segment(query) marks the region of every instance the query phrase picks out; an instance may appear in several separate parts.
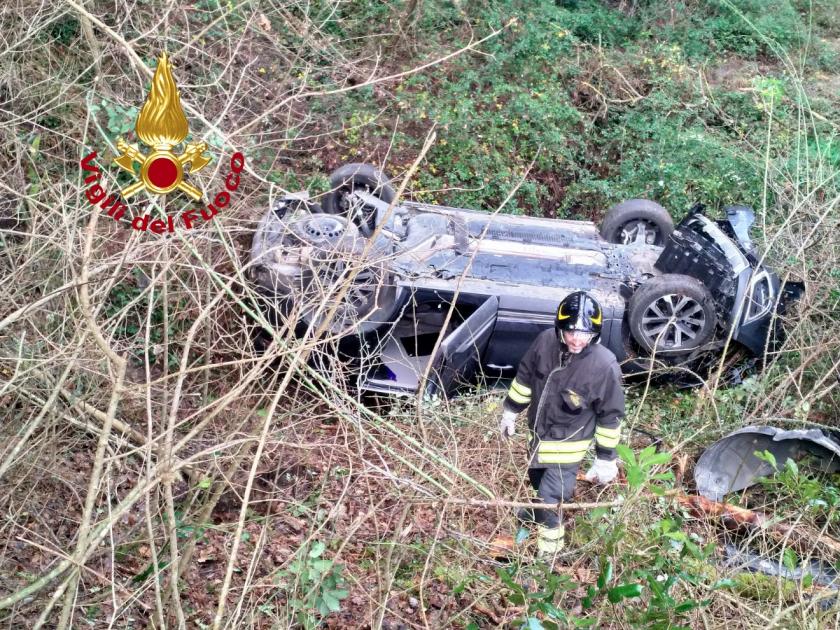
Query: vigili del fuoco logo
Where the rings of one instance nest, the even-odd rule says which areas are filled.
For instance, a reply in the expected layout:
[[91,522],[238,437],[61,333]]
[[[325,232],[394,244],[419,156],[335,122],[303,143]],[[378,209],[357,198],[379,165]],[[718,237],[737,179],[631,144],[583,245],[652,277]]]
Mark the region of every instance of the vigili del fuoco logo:
[[[182,192],[197,202],[202,200],[203,192],[187,180],[187,176],[197,172],[211,162],[212,158],[206,155],[207,147],[206,142],[190,142],[178,154],[173,150],[184,142],[189,132],[188,122],[180,102],[180,96],[167,55],[163,53],[159,59],[150,90],[137,118],[135,132],[147,149],[143,150],[136,144],[129,145],[121,136],[116,143],[121,154],[112,161],[136,178],[135,182],[121,189],[119,194],[108,194],[99,182],[102,172],[94,162],[97,156],[96,150],[81,159],[82,171],[91,173],[84,178],[86,199],[94,206],[98,206],[116,221],[122,220],[128,207],[124,201],[144,189],[150,194],[163,195]],[[149,214],[132,217],[130,223],[133,229],[157,233],[172,232],[181,224],[188,229],[194,227],[199,220],[210,221],[219,211],[230,203],[232,194],[238,189],[245,159],[240,151],[230,157],[230,168],[225,180],[225,187],[203,208],[189,210],[153,220]],[[139,164],[139,175],[135,170],[134,163]]]

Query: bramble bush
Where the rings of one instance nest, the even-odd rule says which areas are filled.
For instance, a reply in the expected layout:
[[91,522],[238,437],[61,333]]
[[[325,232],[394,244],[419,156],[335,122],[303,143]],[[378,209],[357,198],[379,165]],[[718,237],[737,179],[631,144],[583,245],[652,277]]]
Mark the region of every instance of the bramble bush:
[[[783,75],[760,77],[749,91],[713,85],[707,94],[696,70],[728,53],[742,59],[765,58],[779,47],[795,51],[806,43],[813,49],[818,35],[807,38],[806,20],[788,0],[774,0],[772,11],[756,0],[733,6],[725,0],[708,0],[699,4],[636,2],[626,14],[607,3],[591,1],[553,3],[509,0],[455,8],[448,3],[428,2],[417,17],[413,44],[420,59],[429,60],[444,44],[442,32],[481,32],[516,21],[482,47],[482,53],[461,56],[444,66],[411,77],[389,90],[353,94],[334,103],[343,119],[346,162],[366,156],[376,144],[389,142],[396,127],[392,173],[407,164],[422,142],[423,132],[436,124],[438,139],[411,186],[420,200],[467,207],[496,208],[516,185],[520,187],[505,211],[597,219],[607,206],[630,197],[650,197],[665,204],[677,217],[698,200],[717,208],[733,202],[754,205],[762,198],[764,166],[759,148],[764,140],[769,113],[767,85],[774,85],[772,111],[780,146],[795,133],[797,103]],[[364,2],[342,18],[342,36],[357,37],[364,25],[377,22],[394,26],[407,16]],[[410,48],[401,48],[400,65],[409,64]]]

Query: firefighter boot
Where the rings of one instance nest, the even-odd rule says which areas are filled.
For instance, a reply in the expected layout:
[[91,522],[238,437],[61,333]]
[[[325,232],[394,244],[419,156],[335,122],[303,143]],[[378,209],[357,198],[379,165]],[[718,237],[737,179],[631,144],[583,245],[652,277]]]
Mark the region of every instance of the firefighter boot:
[[538,557],[542,559],[551,559],[564,548],[564,528],[562,524],[555,527],[550,527],[540,524],[537,529],[537,543]]
[[520,508],[516,513],[516,517],[521,525],[532,525],[537,522],[534,509],[532,508]]

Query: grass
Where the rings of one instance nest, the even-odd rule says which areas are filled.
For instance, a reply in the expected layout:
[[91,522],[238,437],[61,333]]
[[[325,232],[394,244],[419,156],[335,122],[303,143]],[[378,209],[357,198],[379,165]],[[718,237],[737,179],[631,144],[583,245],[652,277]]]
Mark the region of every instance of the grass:
[[[595,0],[448,2],[230,4],[212,1],[194,5],[20,4],[3,13],[0,64],[1,211],[0,402],[2,408],[0,617],[32,627],[68,627],[84,618],[94,626],[155,624],[317,626],[326,618],[339,627],[406,625],[425,627],[569,623],[597,627],[805,627],[834,619],[812,585],[758,577],[720,563],[721,546],[731,538],[714,520],[699,518],[649,488],[654,475],[679,472],[673,488],[691,491],[691,462],[706,444],[747,423],[837,427],[840,294],[838,227],[837,43],[840,30],[835,3],[743,0],[599,2]],[[597,220],[608,205],[630,197],[654,197],[679,217],[693,203],[745,203],[757,209],[756,243],[779,274],[808,282],[804,300],[787,317],[788,338],[768,367],[736,387],[687,390],[639,385],[628,390],[628,425],[659,435],[673,461],[634,474],[634,485],[597,490],[581,483],[581,500],[625,499],[622,506],[577,513],[558,581],[532,560],[528,538],[501,561],[489,550],[489,540],[517,532],[510,508],[476,508],[445,502],[449,497],[482,497],[482,487],[501,500],[527,500],[524,439],[501,442],[495,436],[500,393],[365,411],[352,396],[307,367],[307,357],[332,351],[318,339],[294,339],[285,321],[259,323],[275,330],[275,346],[257,354],[250,331],[260,301],[244,280],[251,234],[266,205],[289,188],[325,193],[328,172],[348,160],[380,163],[400,182],[434,127],[437,137],[406,193],[414,199],[492,210],[521,182],[506,212]],[[240,148],[249,160],[239,199],[202,230],[169,238],[119,228],[87,205],[77,161],[97,149],[109,190],[130,182],[107,165],[116,137],[129,137],[159,51],[171,54],[193,138],[207,139],[215,161],[195,178],[205,191],[216,190],[229,154]],[[738,500],[802,527],[838,538],[837,481],[804,468],[786,469]],[[790,563],[820,555],[755,533],[738,537],[753,549]],[[136,213],[178,208],[183,199],[142,198],[131,204]],[[499,35],[442,63],[414,70],[492,32]],[[650,438],[631,433],[630,443],[638,454]],[[83,571],[77,575],[66,558],[75,554]]]

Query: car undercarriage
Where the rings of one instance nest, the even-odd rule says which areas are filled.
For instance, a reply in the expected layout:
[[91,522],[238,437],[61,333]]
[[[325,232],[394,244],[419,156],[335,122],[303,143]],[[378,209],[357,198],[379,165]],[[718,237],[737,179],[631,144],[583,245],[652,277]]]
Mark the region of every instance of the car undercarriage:
[[726,348],[742,348],[760,358],[780,340],[779,318],[796,287],[782,287],[776,274],[759,261],[748,234],[754,213],[744,206],[728,207],[724,220],[711,220],[697,205],[676,228],[664,208],[651,201],[636,198],[610,208],[600,227],[591,222],[518,216],[397,200],[387,178],[370,165],[350,164],[331,176],[332,190],[322,205],[301,194],[283,199],[265,214],[254,237],[249,275],[266,300],[266,307],[294,320],[298,335],[313,327],[342,338],[347,351],[366,358],[358,384],[363,390],[414,395],[422,386],[428,393],[452,394],[462,384],[511,376],[524,352],[539,332],[552,325],[556,305],[571,291],[586,290],[598,300],[604,312],[601,342],[614,352],[626,374],[641,374],[657,368],[691,370],[718,360]]

